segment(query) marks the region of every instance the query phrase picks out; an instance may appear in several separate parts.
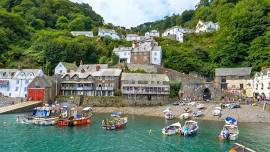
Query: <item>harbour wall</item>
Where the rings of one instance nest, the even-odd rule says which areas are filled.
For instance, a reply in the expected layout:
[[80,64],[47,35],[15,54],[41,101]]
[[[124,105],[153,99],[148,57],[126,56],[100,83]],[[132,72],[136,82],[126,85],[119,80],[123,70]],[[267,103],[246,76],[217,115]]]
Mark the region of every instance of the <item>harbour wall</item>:
[[156,99],[149,100],[133,99],[128,99],[124,97],[120,96],[107,97],[89,96],[59,96],[55,99],[58,103],[67,102],[73,103],[80,106],[107,107],[116,107],[135,106],[159,106],[167,104],[172,102],[176,100],[175,99],[171,99],[165,98],[156,100]]

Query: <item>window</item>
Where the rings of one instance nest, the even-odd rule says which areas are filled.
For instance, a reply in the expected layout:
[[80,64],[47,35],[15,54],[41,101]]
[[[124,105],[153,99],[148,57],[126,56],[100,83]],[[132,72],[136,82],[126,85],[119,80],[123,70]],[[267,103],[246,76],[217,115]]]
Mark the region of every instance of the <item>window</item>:
[[62,70],[60,70],[60,74],[62,74]]
[[126,54],[128,53],[124,52],[124,56],[128,55]]
[[17,79],[16,84],[19,84],[19,80],[18,81]]
[[157,56],[157,52],[156,53],[155,51],[154,56]]
[[19,87],[16,87],[15,91],[18,91],[19,89]]
[[244,76],[239,76],[239,79],[244,79]]
[[25,87],[24,89],[25,93],[27,91],[27,87]]
[[244,88],[242,83],[241,85],[240,83],[240,89],[243,89]]
[[28,84],[29,82],[29,80],[25,80],[25,84]]

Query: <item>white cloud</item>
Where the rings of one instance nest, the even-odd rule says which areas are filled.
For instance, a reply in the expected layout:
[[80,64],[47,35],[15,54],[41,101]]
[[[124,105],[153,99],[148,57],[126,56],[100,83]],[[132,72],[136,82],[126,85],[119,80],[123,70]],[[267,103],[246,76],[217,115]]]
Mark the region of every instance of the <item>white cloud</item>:
[[127,27],[131,27],[136,26],[145,22],[153,21],[155,20],[162,19],[164,16],[174,14],[172,13],[178,14],[188,9],[193,9],[200,0],[71,0],[74,2],[80,2],[89,3],[95,11],[103,17],[106,23],[113,23],[114,25],[118,25]]

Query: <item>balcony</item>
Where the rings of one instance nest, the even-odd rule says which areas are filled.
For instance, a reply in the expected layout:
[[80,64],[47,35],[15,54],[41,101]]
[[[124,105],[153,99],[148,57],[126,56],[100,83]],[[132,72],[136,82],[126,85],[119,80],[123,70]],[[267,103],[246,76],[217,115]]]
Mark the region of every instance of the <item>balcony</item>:
[[87,90],[93,90],[93,87],[61,87],[61,90],[76,90],[80,91]]
[[110,91],[115,89],[113,88],[115,87],[96,87],[97,92],[98,91],[101,91],[110,90]]
[[127,90],[122,90],[122,94],[139,94],[154,95],[165,95],[169,94],[169,91],[145,91],[139,90],[141,91],[137,91],[131,90],[133,91]]

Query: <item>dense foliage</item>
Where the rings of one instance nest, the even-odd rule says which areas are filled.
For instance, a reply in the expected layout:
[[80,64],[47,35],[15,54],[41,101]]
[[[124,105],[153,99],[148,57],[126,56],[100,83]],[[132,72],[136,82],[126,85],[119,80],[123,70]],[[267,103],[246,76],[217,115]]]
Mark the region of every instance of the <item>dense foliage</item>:
[[165,66],[179,71],[188,72],[194,71],[204,75],[211,76],[215,67],[227,67],[248,66],[252,66],[254,71],[260,70],[261,67],[270,67],[270,61],[269,57],[270,53],[270,1],[268,0],[201,0],[194,12],[193,10],[185,11],[180,15],[174,15],[170,17],[166,17],[162,20],[150,23],[146,23],[132,29],[133,32],[142,33],[153,29],[157,29],[161,32],[170,27],[177,25],[188,28],[195,28],[196,24],[199,20],[218,22],[220,26],[220,30],[211,34],[201,34],[197,35],[193,34],[187,35],[184,44],[179,44],[170,40],[159,39],[164,51],[163,61]]
[[86,31],[93,30],[96,34],[100,26],[108,27],[113,25],[104,25],[102,17],[94,12],[88,4],[83,4],[73,3],[67,0],[2,0],[0,3],[0,55],[0,67],[11,68],[15,68],[19,66],[30,68],[42,67],[46,73],[51,74],[54,67],[59,61],[73,62],[80,63],[80,59],[85,63],[97,63],[100,61],[103,63],[111,62],[112,64],[116,64],[117,57],[111,53],[114,47],[121,45],[126,46],[132,45],[128,42],[122,41],[112,41],[109,37],[101,38],[90,38],[83,36],[73,37],[70,33],[70,31]]
[[188,28],[194,28],[199,20],[219,22],[220,26],[220,30],[214,33],[200,34],[192,34],[186,35],[184,44],[179,43],[175,41],[159,38],[157,40],[163,48],[163,62],[165,66],[173,69],[187,73],[193,71],[208,76],[213,75],[214,68],[221,67],[252,66],[254,70],[259,70],[264,66],[270,66],[270,30],[269,26],[270,22],[270,0],[201,0],[194,10],[186,10],[180,15],[167,16],[162,20],[143,24],[128,30],[123,27],[117,27],[111,24],[104,24],[103,19],[100,15],[96,14],[88,4],[83,4],[73,3],[67,0],[0,0],[0,68],[15,68],[19,66],[30,68],[42,67],[50,75],[53,68],[59,61],[74,62],[79,63],[81,59],[85,63],[108,63],[115,64],[119,58],[111,52],[113,48],[121,45],[126,46],[131,46],[130,42],[122,41],[114,41],[107,37],[103,38],[90,38],[83,36],[75,37],[71,36],[70,31],[75,30],[92,30],[96,36],[99,27],[112,28],[123,35],[127,33],[137,33],[141,34],[152,29],[156,29],[161,32],[170,27],[177,25]]

